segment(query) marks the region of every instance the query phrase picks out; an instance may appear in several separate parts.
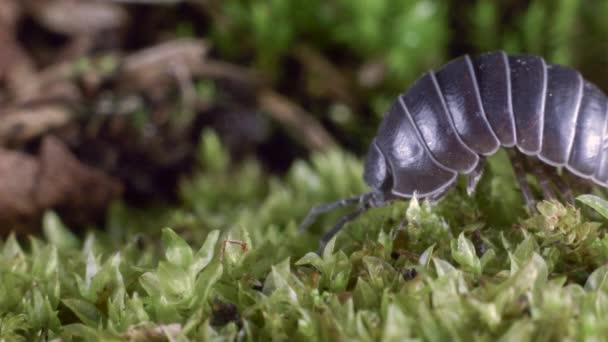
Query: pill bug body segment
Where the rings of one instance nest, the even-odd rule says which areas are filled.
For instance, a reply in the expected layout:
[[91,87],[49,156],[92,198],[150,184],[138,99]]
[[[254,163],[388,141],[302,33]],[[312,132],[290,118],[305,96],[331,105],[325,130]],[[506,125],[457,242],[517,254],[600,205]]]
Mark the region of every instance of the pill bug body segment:
[[[485,157],[493,154],[501,147],[519,151],[511,161],[523,194],[531,211],[535,210],[531,193],[525,179],[528,171],[536,175],[546,198],[551,194],[544,171],[526,169],[518,156],[526,155],[546,166],[562,167],[579,177],[592,180],[597,185],[608,187],[608,98],[598,87],[584,79],[578,71],[567,67],[547,64],[540,56],[508,56],[500,50],[473,58],[463,56],[448,63],[439,70],[426,73],[403,94],[398,96],[387,112],[370,146],[365,165],[364,179],[373,191],[360,196],[313,208],[300,227],[301,231],[309,227],[318,215],[344,206],[358,204],[358,209],[341,219],[321,240],[321,249],[347,223],[353,220],[370,208],[388,205],[395,200],[415,197],[439,201],[456,182],[458,175],[466,175],[469,180],[467,191],[472,194],[482,174]],[[553,184],[562,181],[558,177]]]
[[[387,163],[385,175],[391,179],[374,179],[375,167],[381,162],[371,153],[366,162],[365,179],[372,189],[388,189],[387,183],[392,183],[391,194],[399,198],[430,197],[444,192],[445,188],[452,185],[456,174],[470,174],[478,164],[480,156],[492,155],[500,147],[516,147],[521,153],[536,157],[545,164],[565,168],[578,176],[591,179],[600,186],[606,186],[608,181],[607,129],[608,99],[596,86],[587,81],[574,69],[556,65],[547,65],[542,58],[534,56],[508,56],[503,52],[494,52],[472,59],[467,56],[454,60],[437,72],[430,72],[421,78],[403,95],[398,98],[376,134],[376,147]],[[417,164],[421,169],[403,168],[409,155],[399,151],[410,151],[413,143],[427,148],[416,148],[417,153],[427,155],[417,157],[431,162]],[[393,131],[404,129],[401,134]],[[417,175],[426,175],[423,180]],[[411,131],[418,132],[410,137]]]

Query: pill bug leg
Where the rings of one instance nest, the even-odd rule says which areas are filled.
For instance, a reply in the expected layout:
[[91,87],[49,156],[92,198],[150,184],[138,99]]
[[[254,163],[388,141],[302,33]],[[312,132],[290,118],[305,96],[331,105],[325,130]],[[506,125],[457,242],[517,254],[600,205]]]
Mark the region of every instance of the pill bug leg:
[[553,168],[544,164],[538,163],[538,167],[542,168],[542,171],[544,174],[552,184],[557,193],[556,194],[560,199],[567,202],[567,203],[574,204],[574,197],[573,192],[571,187],[568,183],[564,178],[564,177],[559,175],[556,169]]
[[474,192],[479,182],[483,175],[486,164],[486,159],[482,157],[480,157],[477,167],[469,174],[468,175],[468,179],[467,186],[466,190],[468,195],[471,196]]
[[312,208],[304,220],[301,224],[298,229],[298,234],[305,232],[314,222],[319,215],[335,210],[339,208],[353,205],[357,204],[361,202],[362,196],[352,198],[342,199],[336,202],[328,204],[320,205]]
[[398,226],[397,230],[396,230],[395,234],[400,231],[405,230],[405,228],[408,224],[409,222],[407,218],[407,215],[405,215]]
[[320,245],[317,251],[317,255],[322,255],[326,245],[336,234],[340,232],[345,225],[357,219],[361,215],[367,211],[372,208],[380,208],[391,204],[393,202],[389,200],[384,200],[374,201],[370,195],[372,194],[364,194],[359,199],[360,206],[356,210],[351,213],[346,215],[340,219],[336,225],[321,238],[319,243]]
[[560,189],[562,195],[568,203],[573,204],[574,204],[574,199],[573,192],[571,188],[559,175],[554,172],[551,177],[554,183],[558,189]]
[[326,245],[346,224],[356,219],[365,212],[371,208],[366,205],[360,207],[352,213],[346,215],[339,220],[337,224],[320,239],[319,243],[319,247],[317,251],[317,255],[322,255]]
[[528,182],[526,176],[527,173],[525,168],[524,161],[521,156],[511,156],[511,162],[518,182],[525,201],[531,215],[537,212],[536,207],[536,200],[535,200]]
[[[572,174],[568,172],[563,172],[560,178],[566,185],[563,186],[568,187],[568,184],[570,188],[574,189],[577,194],[591,193],[599,190],[603,197],[608,197],[605,193],[608,189],[608,188],[602,186],[598,186],[593,180],[589,179],[585,179]],[[571,193],[571,197],[574,197],[574,191],[570,191]],[[572,203],[574,203],[574,198],[572,198]]]
[[558,199],[553,189],[554,184],[545,169],[542,165],[535,164],[531,169],[533,173],[538,181],[543,193],[544,199],[550,200],[554,200]]
[[451,185],[446,187],[440,191],[432,195],[427,198],[430,204],[433,205],[437,204],[449,191],[453,189],[456,184],[456,182],[455,182]]

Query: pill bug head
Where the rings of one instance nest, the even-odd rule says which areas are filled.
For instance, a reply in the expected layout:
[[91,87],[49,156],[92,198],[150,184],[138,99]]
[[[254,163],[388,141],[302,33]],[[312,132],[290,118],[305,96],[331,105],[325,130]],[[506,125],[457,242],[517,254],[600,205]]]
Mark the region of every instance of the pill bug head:
[[311,210],[298,229],[301,232],[305,231],[316,219],[321,214],[326,213],[342,207],[357,205],[357,209],[344,217],[321,239],[318,253],[321,253],[326,243],[347,223],[354,220],[370,208],[386,206],[394,199],[391,194],[391,190],[393,183],[389,164],[377,145],[373,142],[370,147],[365,164],[364,180],[373,190],[355,197],[342,199],[336,202],[318,206],[311,209]]
[[376,192],[384,192],[389,191],[392,185],[392,178],[390,175],[390,169],[385,158],[382,153],[374,142],[371,145],[368,152],[365,164],[364,173],[364,181]]

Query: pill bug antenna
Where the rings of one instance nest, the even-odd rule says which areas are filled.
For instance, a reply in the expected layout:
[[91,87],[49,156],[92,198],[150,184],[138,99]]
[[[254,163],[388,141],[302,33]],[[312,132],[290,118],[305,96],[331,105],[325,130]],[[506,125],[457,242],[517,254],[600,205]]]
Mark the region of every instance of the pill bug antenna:
[[357,197],[342,199],[333,203],[321,205],[312,208],[304,220],[300,225],[298,229],[298,234],[302,234],[303,232],[307,231],[310,226],[314,223],[319,215],[344,207],[362,203],[369,200],[370,194],[368,193]]
[[319,242],[319,247],[317,251],[317,255],[322,255],[326,245],[346,224],[356,219],[372,207],[366,204],[361,206],[354,211],[342,217],[335,226],[322,237]]
[[386,206],[392,202],[385,199],[382,192],[370,192],[356,197],[343,199],[333,203],[313,207],[298,229],[298,234],[301,234],[309,228],[319,215],[332,211],[339,208],[359,204],[358,208],[349,214],[342,217],[331,230],[326,233],[320,240],[320,246],[317,251],[318,255],[322,253],[327,243],[348,223],[355,220],[361,215],[371,208]]

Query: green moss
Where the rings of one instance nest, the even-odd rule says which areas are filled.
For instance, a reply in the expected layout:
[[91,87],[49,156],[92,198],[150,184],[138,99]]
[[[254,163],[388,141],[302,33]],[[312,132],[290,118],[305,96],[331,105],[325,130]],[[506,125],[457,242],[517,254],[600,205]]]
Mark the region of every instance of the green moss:
[[[79,340],[162,339],[164,330],[174,340],[236,339],[238,335],[253,340],[400,340],[404,338],[476,340],[515,339],[522,340],[599,338],[608,332],[608,268],[604,265],[608,256],[608,240],[604,227],[581,214],[580,208],[555,202],[541,202],[538,207],[541,214],[528,218],[523,214],[504,224],[492,223],[493,207],[480,205],[481,198],[467,198],[459,187],[435,208],[416,200],[369,212],[329,243],[322,256],[314,254],[321,231],[332,225],[340,213],[322,218],[311,233],[297,236],[294,227],[312,205],[365,191],[360,177],[361,165],[357,159],[338,151],[313,156],[310,163],[297,162],[283,179],[266,176],[255,161],[233,164],[213,133],[207,132],[201,140],[199,173],[182,185],[182,206],[145,214],[117,204],[110,213],[108,231],[89,232],[83,239],[74,236],[52,212],[44,217],[44,239],[32,238],[25,244],[11,236],[0,244],[0,334],[8,340],[54,339]],[[499,191],[514,181],[509,174],[496,174],[483,178],[482,189]],[[584,196],[580,200],[604,215],[608,206],[596,197]],[[523,203],[517,202],[507,210],[518,214]],[[409,221],[404,230],[396,229],[405,217]]]

